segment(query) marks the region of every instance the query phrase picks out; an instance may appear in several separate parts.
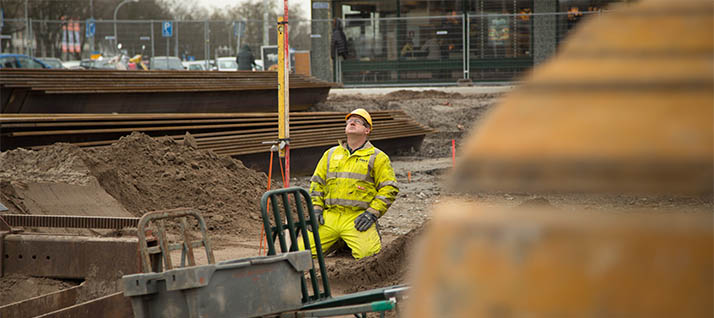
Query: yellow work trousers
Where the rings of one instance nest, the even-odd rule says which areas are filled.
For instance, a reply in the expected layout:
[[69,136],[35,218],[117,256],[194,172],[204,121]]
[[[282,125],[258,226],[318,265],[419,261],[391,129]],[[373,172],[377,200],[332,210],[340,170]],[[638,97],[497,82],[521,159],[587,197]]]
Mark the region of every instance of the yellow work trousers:
[[[341,237],[352,251],[352,256],[356,259],[360,259],[378,253],[381,249],[381,239],[376,227],[376,223],[364,232],[357,231],[354,222],[355,218],[363,212],[347,211],[339,207],[324,211],[323,216],[326,224],[319,226],[319,235],[323,251],[327,250]],[[312,235],[308,235],[310,242],[312,255],[316,257],[316,249]],[[305,250],[303,240],[301,238],[298,242],[299,250]]]

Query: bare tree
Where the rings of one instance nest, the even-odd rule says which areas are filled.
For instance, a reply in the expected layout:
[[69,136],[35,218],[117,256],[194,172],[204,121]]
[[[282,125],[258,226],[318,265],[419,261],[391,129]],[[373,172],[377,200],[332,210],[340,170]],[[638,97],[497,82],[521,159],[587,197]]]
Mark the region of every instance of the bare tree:
[[[32,20],[32,31],[37,48],[35,55],[52,56],[60,56],[63,27],[69,19],[83,22],[91,16],[98,20],[113,20],[114,11],[121,0],[32,0],[27,2],[27,8],[28,18]],[[170,10],[165,7],[167,0],[141,0],[119,11],[117,19],[162,19],[171,18]],[[13,35],[18,32],[22,32],[26,30],[25,15],[25,0],[0,0],[0,8],[3,8],[5,18],[23,22],[7,23],[2,31],[3,34]],[[86,40],[84,36],[84,23],[82,29],[79,33],[82,46]],[[68,58],[80,58],[79,53],[68,53]]]
[[[246,21],[246,31],[242,42],[247,43],[252,46],[259,47],[263,42],[263,22],[262,18],[264,10],[268,10],[269,14],[268,23],[270,23],[269,39],[268,43],[277,44],[277,33],[276,28],[278,15],[282,16],[282,7],[278,8],[275,2],[269,2],[267,8],[264,7],[262,0],[253,0],[253,1],[242,3],[223,11],[222,18],[238,20],[241,19]],[[291,47],[300,50],[308,50],[310,46],[309,32],[310,28],[309,22],[304,17],[299,4],[292,4],[289,9],[289,42]]]

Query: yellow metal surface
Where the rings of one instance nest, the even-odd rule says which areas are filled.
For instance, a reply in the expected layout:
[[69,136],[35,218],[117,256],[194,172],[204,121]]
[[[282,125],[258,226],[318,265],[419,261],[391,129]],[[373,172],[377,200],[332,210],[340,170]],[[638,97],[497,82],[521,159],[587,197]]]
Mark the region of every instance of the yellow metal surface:
[[595,214],[584,211],[571,212],[521,209],[496,210],[473,203],[453,200],[438,206],[433,213],[434,217],[418,252],[409,310],[404,317],[712,317],[714,308],[712,286],[714,271],[711,214],[705,213],[650,214],[646,213],[616,214]]
[[[289,73],[286,69],[290,66],[286,65],[285,50],[285,38],[284,29],[287,28],[287,24],[283,24],[283,17],[278,17],[277,37],[278,39],[278,74],[279,114],[278,125],[279,139],[282,140],[289,138],[289,81],[287,77]],[[282,159],[286,154],[285,148],[280,147],[279,151],[279,155]]]

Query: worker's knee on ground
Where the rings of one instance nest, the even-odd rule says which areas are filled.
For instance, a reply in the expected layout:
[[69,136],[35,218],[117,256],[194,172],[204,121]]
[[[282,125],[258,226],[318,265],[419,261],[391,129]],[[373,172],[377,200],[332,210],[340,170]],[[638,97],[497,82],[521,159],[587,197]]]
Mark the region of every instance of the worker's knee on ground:
[[352,256],[356,259],[367,257],[378,253],[381,249],[381,239],[374,225],[364,232],[360,232],[356,230],[352,231],[346,235],[343,236],[343,238],[352,251]]
[[375,245],[376,244],[368,244],[368,242],[363,242],[363,244],[359,244],[353,247],[351,247],[352,251],[352,255],[355,259],[359,259],[377,254],[381,249],[381,245],[379,242]]

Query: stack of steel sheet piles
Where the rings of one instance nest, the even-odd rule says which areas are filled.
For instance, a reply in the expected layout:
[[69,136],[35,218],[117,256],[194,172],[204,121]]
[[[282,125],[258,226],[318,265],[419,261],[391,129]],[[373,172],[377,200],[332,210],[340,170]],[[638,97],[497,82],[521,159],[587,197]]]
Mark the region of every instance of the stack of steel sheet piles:
[[[244,161],[247,166],[260,170],[266,170],[271,143],[278,137],[278,113],[218,113],[170,114],[0,114],[0,150],[19,148],[38,148],[57,142],[68,142],[83,147],[94,147],[110,145],[121,137],[136,131],[145,133],[151,136],[168,136],[181,141],[187,132],[193,136],[199,149],[211,150],[218,154],[234,156]],[[306,169],[312,169],[322,152],[344,138],[344,118],[347,113],[331,112],[295,112],[290,114],[290,135],[294,171],[299,172],[304,163]],[[370,138],[375,145],[390,154],[419,149],[425,135],[434,131],[419,124],[401,111],[376,111],[372,113],[374,128]]]
[[[102,70],[48,70],[0,69],[0,112],[5,113],[204,113],[247,112],[277,112],[277,73],[244,71],[228,72],[194,71],[124,71]],[[301,111],[326,99],[330,88],[336,84],[293,73],[290,79],[290,104],[292,110]]]

